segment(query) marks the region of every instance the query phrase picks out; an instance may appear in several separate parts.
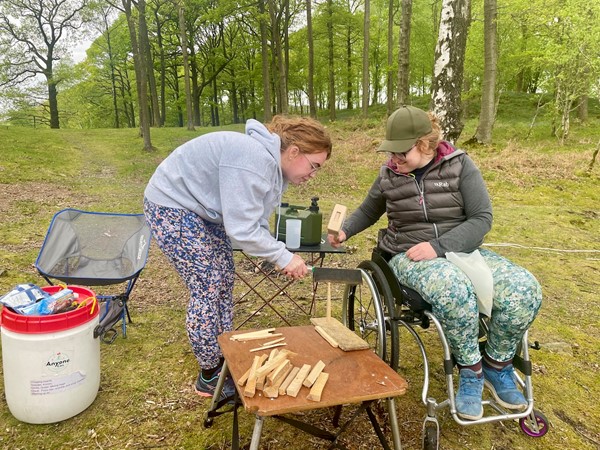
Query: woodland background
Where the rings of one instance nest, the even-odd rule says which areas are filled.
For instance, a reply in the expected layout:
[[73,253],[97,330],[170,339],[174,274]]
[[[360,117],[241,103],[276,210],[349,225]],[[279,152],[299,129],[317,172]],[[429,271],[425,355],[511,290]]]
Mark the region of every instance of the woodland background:
[[[512,92],[536,94],[538,101],[531,125],[542,111],[552,114],[548,133],[556,135],[561,143],[568,137],[574,109],[578,120],[586,121],[589,97],[598,97],[600,65],[600,3],[580,0],[432,0],[420,3],[409,0],[59,0],[5,0],[0,3],[0,88],[4,121],[13,125],[73,128],[140,127],[146,151],[152,149],[150,127],[193,127],[243,122],[250,117],[268,121],[273,114],[304,114],[333,122],[342,110],[357,110],[366,118],[372,105],[384,105],[388,114],[400,104],[409,104],[420,98],[441,117],[447,139],[455,141],[461,136],[465,115],[477,111],[480,121],[472,137],[478,142],[490,144],[499,98]],[[91,42],[85,60],[75,63],[71,56],[74,48]]]

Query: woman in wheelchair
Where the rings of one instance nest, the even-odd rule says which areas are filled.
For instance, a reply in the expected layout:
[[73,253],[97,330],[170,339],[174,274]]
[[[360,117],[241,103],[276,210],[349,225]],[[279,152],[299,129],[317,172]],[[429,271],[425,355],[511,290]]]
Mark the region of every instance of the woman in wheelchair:
[[[490,199],[480,171],[466,153],[442,140],[440,127],[435,115],[411,106],[403,106],[394,112],[387,121],[386,136],[378,151],[388,153],[389,157],[359,208],[348,218],[337,236],[329,235],[327,240],[335,246],[376,223],[383,214],[387,214],[388,226],[378,244],[381,249],[393,255],[389,263],[400,283],[415,290],[431,305],[433,314],[439,319],[458,367],[460,376],[456,402],[457,415],[467,420],[477,420],[483,416],[482,393],[485,385],[499,404],[508,409],[524,410],[528,403],[513,379],[512,359],[524,334],[538,313],[542,298],[540,285],[531,273],[490,250],[479,248],[492,225],[492,209]],[[475,285],[465,272],[445,257],[448,252],[472,253],[478,249],[493,278],[493,298],[487,343],[482,356],[478,343],[479,333],[479,311]]]

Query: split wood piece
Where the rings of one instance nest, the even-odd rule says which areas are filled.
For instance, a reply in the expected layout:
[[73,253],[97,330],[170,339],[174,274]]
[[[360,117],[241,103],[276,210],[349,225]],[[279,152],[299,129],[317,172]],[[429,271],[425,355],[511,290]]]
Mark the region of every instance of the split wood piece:
[[329,373],[321,372],[316,381],[312,387],[307,397],[307,399],[312,401],[319,402],[321,399],[322,392],[328,379]]
[[266,375],[267,374],[256,377],[256,389],[259,390],[263,390],[265,386],[266,379]]
[[[236,383],[240,386],[244,386],[249,376],[252,369],[252,365]],[[259,362],[258,366],[260,367],[264,362],[267,358],[267,354],[264,354],[259,356]]]
[[268,345],[263,345],[263,346],[251,349],[250,352],[255,352],[271,348],[285,346],[288,344],[284,342],[281,342],[279,343]]
[[276,384],[280,381],[282,382],[285,376],[289,371],[292,366],[289,360],[287,358],[276,368],[267,375],[268,383],[271,386]]
[[279,395],[286,395],[286,391],[288,387],[294,379],[300,370],[300,367],[293,367],[282,383],[279,388]]
[[272,344],[274,344],[282,341],[286,338],[284,337],[283,337],[261,344],[261,346],[266,347]]
[[264,333],[254,334],[250,333],[248,334],[234,335],[229,339],[235,341],[244,342],[254,340],[258,340],[281,336],[284,334],[280,333],[274,333],[268,332],[270,333]]
[[315,330],[334,348],[340,347],[336,340],[328,334],[327,333],[321,326],[315,325]]
[[[266,378],[266,374],[265,374],[258,377],[257,378],[256,385],[256,389],[259,390],[263,390],[265,385]],[[266,357],[266,354],[264,354],[265,358],[268,361],[266,362],[271,361],[276,357],[279,352],[279,349],[276,348],[272,349],[268,356],[268,360]]]
[[255,376],[258,377],[264,375],[266,375],[279,365],[283,361],[288,358],[295,356],[296,354],[287,350],[281,350],[273,360],[268,361],[262,366],[257,370]]
[[324,364],[320,359],[317,363],[306,378],[303,383],[303,385],[309,388],[313,385],[323,370],[325,366],[325,362]]
[[336,204],[332,212],[327,228],[328,233],[337,236],[342,227],[344,221],[347,213],[347,207],[343,205]]
[[336,319],[332,318],[311,318],[310,320],[313,325],[321,327],[334,341],[338,343],[339,348],[344,351],[348,351],[368,349],[370,345],[353,331],[346,327]]
[[274,379],[273,384],[265,388],[263,392],[266,397],[271,398],[277,398],[279,394],[280,387],[285,380],[288,374],[292,372],[293,368],[290,364],[286,366],[285,370],[281,372],[278,378]]
[[251,332],[237,334],[230,337],[230,340],[239,340],[246,339],[257,336],[263,336],[268,334],[272,334],[272,332],[276,329],[274,328],[269,328],[265,329]]
[[256,372],[259,365],[260,360],[260,356],[255,356],[253,362],[244,391],[244,396],[251,397],[255,396],[256,386],[256,380],[257,382]]
[[290,384],[286,390],[286,394],[296,398],[300,389],[304,380],[309,373],[311,369],[311,365],[307,364],[304,364],[296,376]]

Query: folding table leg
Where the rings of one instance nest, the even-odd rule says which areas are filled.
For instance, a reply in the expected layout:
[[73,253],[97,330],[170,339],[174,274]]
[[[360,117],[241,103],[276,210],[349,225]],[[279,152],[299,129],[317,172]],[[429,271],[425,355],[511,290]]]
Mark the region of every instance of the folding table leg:
[[393,448],[396,450],[401,450],[401,442],[399,429],[398,422],[397,413],[395,405],[395,400],[393,397],[387,399],[387,404],[390,423],[392,434]]
[[253,431],[252,438],[250,446],[250,450],[258,450],[263,425],[264,421],[264,417],[262,417],[258,415],[256,415],[256,417]]
[[216,410],[216,406],[219,401],[220,396],[225,382],[226,377],[229,375],[229,371],[226,359],[223,364],[217,384],[215,390],[214,394],[213,394],[209,411],[213,411]]

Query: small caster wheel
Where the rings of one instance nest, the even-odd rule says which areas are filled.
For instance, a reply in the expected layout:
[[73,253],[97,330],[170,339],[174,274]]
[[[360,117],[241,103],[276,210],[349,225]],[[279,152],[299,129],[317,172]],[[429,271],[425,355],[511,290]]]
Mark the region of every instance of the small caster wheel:
[[204,426],[205,428],[209,428],[212,427],[213,423],[213,418],[206,418],[204,421]]
[[548,420],[543,413],[534,409],[530,415],[526,417],[520,419],[519,422],[521,429],[526,435],[533,437],[541,437],[545,435],[548,431],[549,425]]
[[439,446],[439,437],[438,430],[437,426],[427,425],[423,427],[422,444],[422,450],[438,450]]

